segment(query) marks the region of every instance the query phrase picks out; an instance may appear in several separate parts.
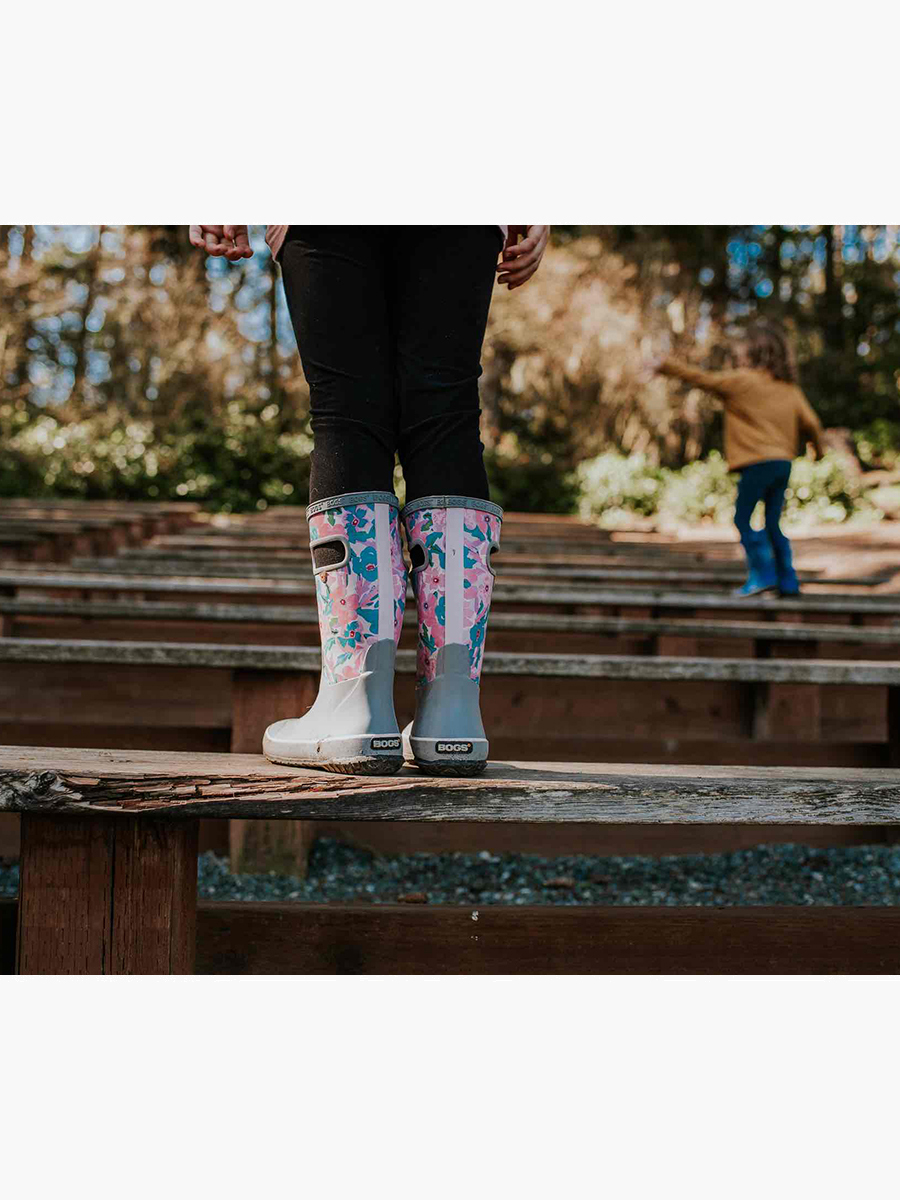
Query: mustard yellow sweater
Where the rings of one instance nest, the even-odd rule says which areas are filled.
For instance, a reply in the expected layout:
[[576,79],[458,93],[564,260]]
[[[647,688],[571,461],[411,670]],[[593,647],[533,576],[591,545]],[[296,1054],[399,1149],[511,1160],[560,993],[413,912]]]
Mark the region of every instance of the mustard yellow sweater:
[[813,442],[819,455],[823,452],[821,422],[797,385],[776,379],[765,369],[749,368],[711,372],[695,368],[672,358],[667,358],[659,369],[661,373],[681,379],[720,398],[725,405],[724,450],[729,467],[734,470],[762,461],[774,459],[794,459],[802,443]]

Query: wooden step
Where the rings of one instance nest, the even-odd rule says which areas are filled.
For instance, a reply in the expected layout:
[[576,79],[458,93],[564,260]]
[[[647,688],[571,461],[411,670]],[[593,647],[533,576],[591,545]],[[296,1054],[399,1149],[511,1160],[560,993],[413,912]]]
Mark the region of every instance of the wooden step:
[[[490,618],[489,645],[493,651],[557,649],[566,653],[631,653],[766,657],[774,654],[834,658],[900,658],[900,626],[857,626],[830,624],[611,617],[577,614],[534,613],[498,610]],[[0,599],[0,633],[6,636],[202,642],[209,639],[259,644],[318,645],[319,636],[318,614],[314,606],[154,602],[65,599]],[[414,647],[417,628],[415,609],[410,605],[405,613],[403,646]]]
[[[900,748],[900,662],[819,659],[540,654],[487,651],[481,706],[494,753],[502,757],[701,762],[880,766],[894,762]],[[0,740],[44,744],[131,746],[153,749],[257,749],[268,723],[307,710],[318,688],[320,657],[318,647],[56,639],[4,638],[0,640]],[[413,715],[415,652],[401,649],[397,657],[396,704],[401,725]]]
[[[395,777],[356,778],[278,767],[256,756],[140,753],[9,747],[0,749],[0,810],[23,813],[23,845],[18,913],[17,969],[23,973],[190,973],[195,967],[197,819],[211,814],[245,821],[307,819],[591,823],[858,826],[900,826],[900,771],[825,771],[493,763],[481,779],[434,779],[407,768]],[[388,906],[204,905],[201,910],[199,969],[231,973],[409,971],[788,971],[801,962],[806,971],[896,971],[900,962],[900,923],[896,910],[885,910],[657,909],[624,912],[615,908],[510,910],[455,907],[409,910]],[[2,906],[0,932],[9,935],[9,906]]]
[[[496,584],[494,592],[494,612],[505,609],[539,611],[613,610],[617,613],[638,608],[645,617],[666,609],[697,613],[715,612],[738,619],[764,614],[770,617],[815,620],[820,614],[845,615],[855,622],[900,620],[900,594],[874,594],[807,593],[795,598],[764,596],[742,599],[727,594],[664,589],[593,587],[584,588]],[[40,592],[75,592],[84,597],[104,592],[165,597],[192,597],[216,603],[237,597],[266,603],[276,603],[289,597],[313,598],[312,580],[270,580],[182,576],[160,577],[145,575],[32,568],[17,565],[15,569],[0,570],[0,593],[8,596]]]

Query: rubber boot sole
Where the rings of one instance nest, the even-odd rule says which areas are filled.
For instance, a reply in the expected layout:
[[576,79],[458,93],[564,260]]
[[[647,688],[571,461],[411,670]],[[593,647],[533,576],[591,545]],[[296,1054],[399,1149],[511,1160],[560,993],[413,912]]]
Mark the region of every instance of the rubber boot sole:
[[347,775],[388,776],[396,774],[404,764],[403,756],[376,758],[362,757],[343,760],[335,760],[325,761],[283,756],[266,755],[267,760],[273,763],[301,768],[306,768]]
[[[488,744],[486,739],[480,738],[437,739],[414,737],[404,730],[403,747],[406,761],[412,762],[424,773],[437,776],[458,777],[473,777],[484,773],[488,760]],[[468,750],[456,752],[450,748],[455,744],[465,745]]]
[[321,684],[316,700],[310,711],[299,718],[278,721],[268,727],[263,738],[263,755],[273,763],[351,775],[394,775],[403,764],[403,745],[393,705],[395,645],[392,639],[373,642],[367,651],[364,671],[358,676],[332,684]]
[[487,766],[487,760],[469,763],[459,762],[455,763],[451,762],[441,763],[414,758],[413,762],[424,774],[447,777],[474,777],[484,773]]
[[[404,763],[401,737],[399,732],[381,735],[371,734],[338,738],[328,738],[307,742],[300,741],[293,746],[273,744],[267,736],[263,744],[263,753],[270,762],[291,766],[321,770],[333,773],[368,775],[394,775]],[[385,750],[375,753],[372,749],[372,743],[387,743]]]

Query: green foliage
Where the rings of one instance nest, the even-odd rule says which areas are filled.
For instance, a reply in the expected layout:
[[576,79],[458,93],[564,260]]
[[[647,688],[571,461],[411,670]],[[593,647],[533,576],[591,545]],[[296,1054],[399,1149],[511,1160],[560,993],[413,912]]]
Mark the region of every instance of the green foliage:
[[[693,523],[709,520],[721,523],[732,519],[737,487],[737,476],[729,471],[723,458],[716,452],[677,471],[653,466],[642,456],[608,452],[580,465],[575,474],[581,493],[578,510],[584,518],[593,519],[605,527],[615,527],[638,517]],[[809,520],[840,523],[855,515],[868,515],[877,519],[878,513],[863,496],[836,456],[828,453],[820,462],[804,457],[795,460],[785,503],[785,523]]]
[[557,420],[523,415],[519,405],[503,405],[502,434],[493,446],[485,452],[485,462],[493,498],[505,508],[514,511],[567,514],[575,511],[579,490],[570,466],[575,454],[571,430]]
[[874,515],[874,510],[864,497],[855,481],[848,476],[841,459],[828,452],[823,459],[816,461],[804,456],[795,460],[785,503],[785,513],[788,523],[801,518],[824,522],[842,522],[855,515]]
[[560,474],[554,464],[531,459],[513,463],[505,462],[493,451],[487,451],[486,464],[493,500],[511,511],[569,514],[575,511],[578,499],[578,490],[572,473]]
[[853,435],[860,460],[868,467],[891,469],[897,466],[900,461],[900,422],[886,419],[877,419],[862,428],[856,430]]
[[307,494],[311,439],[304,428],[294,429],[282,421],[277,404],[247,410],[239,399],[232,400],[218,413],[203,412],[196,406],[187,407],[178,420],[164,427],[143,418],[123,424],[114,417],[100,413],[66,425],[48,413],[32,417],[21,404],[0,406],[0,496],[45,496],[147,500],[192,499],[226,512],[265,508],[270,504],[304,502]]
[[659,511],[664,514],[688,522],[711,520],[718,522],[729,521],[732,517],[736,494],[736,476],[729,471],[726,461],[719,452],[713,452],[705,459],[696,461],[679,470],[666,470],[665,483],[661,496]]
[[579,511],[583,517],[598,517],[604,525],[623,524],[632,516],[650,517],[658,513],[666,479],[665,469],[652,465],[644,454],[624,455],[616,451],[607,451],[579,465],[574,473],[579,492]]

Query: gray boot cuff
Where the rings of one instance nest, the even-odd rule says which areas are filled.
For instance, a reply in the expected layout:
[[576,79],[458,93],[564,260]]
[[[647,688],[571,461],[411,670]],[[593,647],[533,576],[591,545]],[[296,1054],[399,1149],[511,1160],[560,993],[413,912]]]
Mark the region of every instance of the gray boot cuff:
[[344,494],[319,500],[309,505],[306,510],[307,519],[314,515],[338,508],[362,504],[388,504],[400,509],[399,501],[393,492],[373,491],[367,492],[357,492]]
[[498,505],[486,500],[460,496],[448,495],[432,495],[413,500],[405,505],[401,514],[404,519],[413,512],[424,509],[453,508],[464,508],[488,513],[502,520],[503,516],[503,509]]

